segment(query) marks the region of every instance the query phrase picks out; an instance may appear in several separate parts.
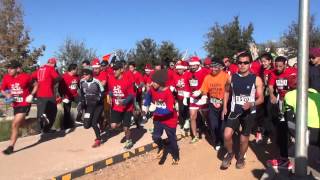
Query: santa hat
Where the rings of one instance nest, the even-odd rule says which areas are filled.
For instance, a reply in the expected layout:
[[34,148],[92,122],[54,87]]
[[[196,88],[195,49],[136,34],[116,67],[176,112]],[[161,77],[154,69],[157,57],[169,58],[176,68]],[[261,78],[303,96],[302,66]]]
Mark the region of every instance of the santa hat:
[[210,57],[207,57],[204,61],[204,65],[211,65],[211,61],[212,62]]
[[200,65],[200,63],[201,59],[199,57],[195,56],[194,56],[190,58],[189,61],[189,65]]
[[97,68],[100,67],[100,62],[98,58],[94,58],[93,60],[92,58],[91,65],[93,68]]
[[102,61],[109,61],[111,54],[107,54],[105,55],[104,55],[102,59],[104,60]]
[[57,63],[57,59],[53,57],[54,58],[49,58],[48,61],[48,63],[52,64],[56,64]]
[[146,64],[144,70],[148,72],[152,71],[152,67],[151,64]]
[[187,68],[186,64],[182,61],[178,61],[175,66],[176,69],[183,69],[183,70],[187,69]]

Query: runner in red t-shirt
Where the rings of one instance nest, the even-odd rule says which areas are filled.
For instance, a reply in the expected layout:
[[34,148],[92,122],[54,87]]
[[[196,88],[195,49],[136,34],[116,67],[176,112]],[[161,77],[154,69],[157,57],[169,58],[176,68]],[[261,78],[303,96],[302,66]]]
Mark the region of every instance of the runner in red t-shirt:
[[57,107],[54,89],[55,85],[55,84],[60,78],[58,73],[55,69],[57,61],[56,58],[49,58],[48,63],[41,67],[32,74],[32,77],[38,82],[37,101],[37,118],[39,119],[43,132],[46,133],[50,131],[53,124],[54,123],[57,112]]
[[[30,75],[25,73],[21,72],[21,63],[14,60],[9,63],[7,67],[9,72],[3,78],[1,85],[1,93],[7,98],[12,99],[12,104],[14,112],[14,118],[12,122],[12,128],[11,132],[10,145],[2,152],[7,155],[13,153],[15,143],[16,143],[18,136],[19,129],[21,125],[24,121],[30,109],[33,96],[37,90],[37,85],[36,83],[32,84],[32,79]],[[30,94],[29,89],[33,84],[33,88]]]
[[179,158],[179,149],[177,143],[176,135],[177,117],[177,113],[174,107],[175,101],[171,91],[166,85],[168,75],[166,70],[157,70],[152,76],[153,84],[152,82],[152,87],[145,97],[143,112],[146,113],[149,111],[153,112],[153,116],[154,126],[152,137],[153,141],[158,145],[158,158],[162,158],[164,150],[164,146],[162,138],[161,138],[164,131],[165,131],[169,141],[168,148],[169,151],[172,155],[173,159],[172,164],[174,165],[178,164]]
[[133,107],[134,94],[133,83],[129,81],[124,77],[123,72],[123,66],[121,62],[117,61],[113,64],[114,75],[110,79],[108,83],[109,90],[108,97],[109,103],[112,107],[111,114],[111,128],[114,129],[119,128],[122,124],[125,134],[126,141],[124,149],[130,149],[133,145],[130,133],[131,117],[132,117]]
[[[191,143],[196,143],[199,139],[198,135],[197,134],[197,115],[199,111],[201,115],[205,120],[207,118],[208,106],[208,99],[207,95],[201,95],[201,93],[200,89],[202,85],[203,81],[205,77],[208,73],[207,71],[200,67],[200,58],[195,56],[191,57],[189,61],[190,71],[191,74],[190,79],[188,79],[189,92],[190,96],[190,103],[189,107],[190,113],[191,128],[193,137],[191,141]],[[202,120],[200,123],[203,122]]]
[[150,64],[146,64],[145,69],[144,68],[145,73],[143,77],[143,80],[145,85],[143,89],[143,92],[147,92],[150,88],[152,82],[151,78],[151,74],[152,74],[154,70],[152,68]]
[[62,78],[59,85],[59,90],[60,96],[63,98],[62,103],[63,101],[64,115],[63,122],[61,123],[62,129],[66,129],[74,127],[74,123],[71,117],[70,110],[71,112],[71,106],[72,102],[76,102],[76,104],[79,100],[78,98],[79,82],[79,78],[77,74],[78,69],[76,64],[70,64],[68,68],[68,71],[62,75]]
[[231,76],[236,73],[238,72],[238,66],[236,64],[232,63],[231,62],[229,57],[224,57],[223,60],[225,67],[225,71]]

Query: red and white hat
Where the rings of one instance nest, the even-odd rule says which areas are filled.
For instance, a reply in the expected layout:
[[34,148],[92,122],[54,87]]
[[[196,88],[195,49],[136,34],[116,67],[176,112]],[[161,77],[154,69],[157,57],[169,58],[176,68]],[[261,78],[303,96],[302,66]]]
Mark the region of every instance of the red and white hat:
[[200,63],[201,59],[197,56],[194,56],[190,58],[189,61],[189,65],[200,65]]
[[178,61],[175,66],[176,69],[183,69],[183,70],[187,69],[187,67],[184,61]]
[[146,64],[144,69],[147,73],[148,72],[152,71],[152,67],[151,64]]
[[56,64],[57,63],[57,59],[53,57],[48,59],[48,63],[52,64]]
[[92,58],[91,64],[92,68],[96,68],[100,67],[100,62],[98,58],[94,58],[93,60]]

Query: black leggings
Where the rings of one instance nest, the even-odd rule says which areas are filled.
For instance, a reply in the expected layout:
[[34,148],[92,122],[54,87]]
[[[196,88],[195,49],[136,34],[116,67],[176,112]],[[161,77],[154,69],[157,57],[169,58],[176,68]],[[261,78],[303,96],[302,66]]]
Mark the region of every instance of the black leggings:
[[98,125],[101,119],[101,115],[104,109],[103,104],[99,104],[95,105],[88,105],[85,110],[84,119],[84,128],[87,129],[91,127],[93,128],[96,136],[96,139],[101,140],[100,131],[100,129]]
[[46,125],[43,127],[41,127],[45,133],[46,132],[49,131],[54,123],[56,117],[57,111],[57,107],[56,102],[54,97],[50,98],[44,98],[38,97],[37,100],[37,117],[41,122],[41,116],[42,118],[43,114],[47,114],[46,115],[49,120],[50,121],[48,125]]

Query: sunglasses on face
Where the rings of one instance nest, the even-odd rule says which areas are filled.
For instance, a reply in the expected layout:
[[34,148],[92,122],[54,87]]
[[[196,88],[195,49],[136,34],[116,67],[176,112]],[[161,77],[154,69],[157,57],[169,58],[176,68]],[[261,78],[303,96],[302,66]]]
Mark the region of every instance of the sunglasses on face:
[[239,65],[243,64],[247,65],[251,63],[249,61],[245,61],[241,62],[243,61],[238,61],[237,64]]

